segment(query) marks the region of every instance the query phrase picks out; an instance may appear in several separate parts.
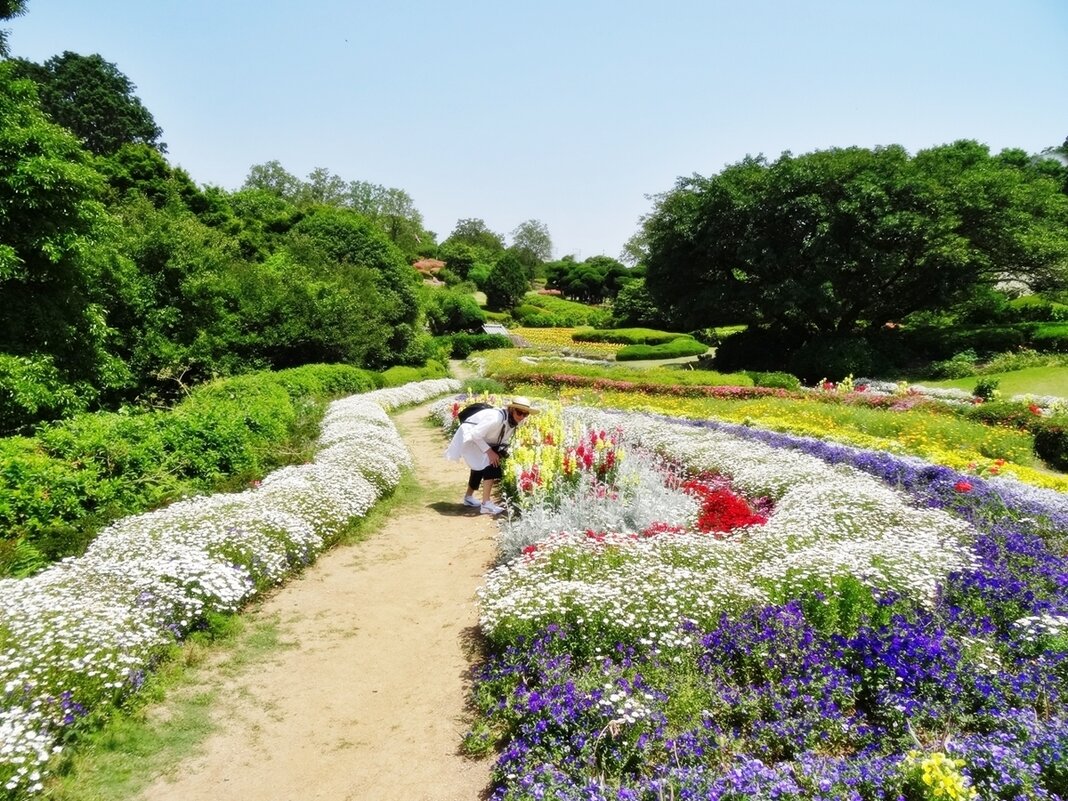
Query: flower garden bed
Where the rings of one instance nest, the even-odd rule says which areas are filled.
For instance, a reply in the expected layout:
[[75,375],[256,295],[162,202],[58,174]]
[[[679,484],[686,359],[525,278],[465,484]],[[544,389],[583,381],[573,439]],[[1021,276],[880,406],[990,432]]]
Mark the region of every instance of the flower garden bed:
[[482,717],[468,740],[472,750],[498,747],[494,799],[807,799],[1068,798],[1068,661],[1068,504],[1064,495],[999,477],[990,480],[910,458],[741,426],[571,408],[545,412],[524,434],[505,483],[515,515],[502,524],[502,563],[490,572],[480,593],[482,624],[490,649],[475,690]]

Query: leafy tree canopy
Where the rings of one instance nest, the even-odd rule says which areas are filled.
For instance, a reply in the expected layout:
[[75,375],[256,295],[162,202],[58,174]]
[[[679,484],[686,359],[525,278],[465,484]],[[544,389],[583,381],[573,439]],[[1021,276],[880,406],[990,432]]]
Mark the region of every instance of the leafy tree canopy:
[[108,218],[99,200],[104,190],[104,179],[91,165],[91,158],[70,132],[48,121],[37,105],[34,83],[16,78],[13,63],[0,63],[0,279],[0,294],[5,312],[0,318],[0,351],[18,355],[42,354],[54,358],[56,366],[71,380],[101,381],[110,368],[104,346],[109,331],[101,308],[95,301],[95,264],[88,258],[97,243],[108,236]]
[[397,355],[407,353],[412,346],[418,325],[420,312],[416,290],[418,276],[406,263],[402,253],[388,239],[383,232],[364,217],[349,209],[322,206],[315,209],[293,226],[290,232],[288,249],[295,259],[306,264],[319,263],[333,270],[332,265],[371,270],[375,281],[374,301],[378,308],[377,314],[390,334],[381,347],[368,353],[366,366],[378,367],[396,363]]
[[38,85],[41,108],[52,121],[75,133],[92,153],[99,155],[112,154],[126,143],[142,143],[166,153],[166,146],[160,139],[162,131],[134,92],[136,87],[113,63],[105,61],[99,54],[85,56],[67,51],[39,65],[22,59],[15,60],[17,74],[35,81]]
[[290,173],[275,159],[251,168],[242,189],[269,192],[299,207],[326,205],[353,210],[364,216],[383,232],[408,257],[434,247],[434,234],[425,230],[422,216],[406,191],[361,181],[346,181],[323,167],[315,168],[304,181]]
[[494,255],[504,250],[504,240],[502,236],[490,230],[484,221],[479,218],[459,219],[453,231],[446,240],[446,243],[461,243],[469,245],[488,255]]
[[550,263],[546,267],[547,284],[550,288],[559,289],[565,297],[587,303],[599,303],[605,299],[615,297],[623,286],[634,277],[633,271],[620,262],[608,256],[601,255],[592,257],[582,262],[577,262],[570,256],[559,261]]
[[[25,13],[26,0],[0,0],[0,19],[6,20]],[[8,30],[4,29],[0,29],[0,57],[4,57],[8,56],[9,52],[7,41]]]
[[191,210],[199,211],[207,205],[201,191],[183,169],[172,167],[158,151],[144,143],[126,143],[112,154],[98,158],[96,164],[97,168],[107,179],[117,200],[132,191],[140,192],[160,208],[171,202],[179,202]]
[[796,156],[786,153],[773,163],[750,157],[714,176],[680,179],[675,188],[659,198],[643,229],[647,243],[647,287],[653,298],[686,328],[738,322],[798,334],[842,334],[883,325],[918,310],[942,308],[967,295],[976,284],[1016,278],[1036,289],[1063,285],[1068,258],[1068,196],[1028,158],[1021,164],[1012,152],[996,157],[977,142],[963,141],[918,152],[912,159],[901,146],[836,149]]
[[512,248],[519,251],[525,251],[538,262],[548,262],[552,257],[553,248],[551,236],[547,226],[540,221],[532,219],[522,223],[512,231]]

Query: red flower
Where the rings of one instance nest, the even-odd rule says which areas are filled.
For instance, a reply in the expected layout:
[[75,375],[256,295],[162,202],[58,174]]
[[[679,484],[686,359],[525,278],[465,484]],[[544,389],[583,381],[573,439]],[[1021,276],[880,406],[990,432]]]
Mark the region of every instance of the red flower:
[[959,480],[954,486],[955,490],[962,493],[966,493],[972,491],[973,485],[965,480]]
[[1033,403],[1032,403],[1027,407],[1031,413],[1035,415],[1041,415],[1041,411],[1040,407]]
[[526,555],[533,555],[538,549],[538,544],[532,544],[523,548],[522,552]]

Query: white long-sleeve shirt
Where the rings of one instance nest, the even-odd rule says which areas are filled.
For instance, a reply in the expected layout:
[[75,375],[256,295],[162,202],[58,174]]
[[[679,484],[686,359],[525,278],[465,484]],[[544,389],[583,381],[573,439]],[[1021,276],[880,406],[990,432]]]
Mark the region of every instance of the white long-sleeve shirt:
[[490,465],[488,454],[492,446],[509,443],[516,428],[510,424],[507,410],[493,408],[481,410],[459,425],[445,454],[445,458],[455,461],[464,460],[472,471],[482,470]]

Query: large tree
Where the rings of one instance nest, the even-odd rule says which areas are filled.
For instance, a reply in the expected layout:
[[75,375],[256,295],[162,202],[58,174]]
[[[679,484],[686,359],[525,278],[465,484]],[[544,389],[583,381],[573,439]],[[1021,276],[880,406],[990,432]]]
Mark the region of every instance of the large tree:
[[517,256],[510,252],[504,252],[490,272],[484,288],[490,308],[501,310],[511,309],[519,303],[529,288],[529,282],[522,264]]
[[115,152],[126,143],[144,143],[161,152],[166,152],[166,146],[160,139],[162,132],[152,116],[134,93],[135,85],[113,63],[105,61],[99,54],[85,56],[68,51],[48,60],[42,65],[20,59],[15,61],[17,73],[38,83],[41,107],[51,120],[73,132],[81,139],[85,147],[98,156]]
[[1016,278],[1038,288],[1063,283],[1068,259],[1068,200],[1055,182],[1027,160],[1022,164],[1010,154],[993,157],[984,145],[963,141],[909,155],[899,146],[826,150],[795,157],[787,153],[773,163],[750,157],[714,176],[680,179],[674,190],[662,195],[643,226],[647,242],[647,287],[653,297],[683,325],[693,328],[736,322],[796,334],[800,340],[810,335],[841,335],[879,326],[918,310],[939,309],[967,295],[977,283]]
[[35,84],[15,78],[12,63],[0,63],[0,309],[0,352],[51,358],[70,381],[83,381],[99,386],[107,372],[120,381],[121,364],[110,363],[105,347],[109,331],[103,307],[98,303],[95,254],[109,229],[108,218],[99,200],[105,189],[104,179],[92,166],[92,159],[70,132],[48,121],[37,106]]
[[399,248],[408,255],[414,255],[425,249],[433,249],[434,235],[425,230],[423,219],[410,195],[402,189],[387,187],[363,181],[353,181],[348,186],[346,204],[376,223]]
[[547,226],[541,221],[533,219],[523,222],[512,231],[512,248],[519,251],[524,251],[528,253],[539,262],[545,262],[551,260],[553,247],[550,233]]
[[480,218],[467,218],[458,220],[454,229],[445,242],[465,243],[480,250],[485,254],[490,255],[497,254],[504,250],[504,240],[501,235],[489,229],[485,222]]

